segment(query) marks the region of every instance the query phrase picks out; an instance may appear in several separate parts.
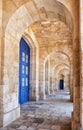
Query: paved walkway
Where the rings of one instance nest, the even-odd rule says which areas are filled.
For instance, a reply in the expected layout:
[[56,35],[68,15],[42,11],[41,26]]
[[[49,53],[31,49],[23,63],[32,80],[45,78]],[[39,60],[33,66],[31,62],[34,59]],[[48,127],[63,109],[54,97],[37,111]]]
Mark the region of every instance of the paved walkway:
[[69,92],[60,91],[55,94],[57,95],[51,95],[47,97],[47,100],[43,101],[34,102],[30,102],[21,106],[21,117],[17,120],[8,126],[4,128],[1,128],[0,130],[71,130],[71,113],[73,108],[73,104],[69,101],[69,96],[70,98]]

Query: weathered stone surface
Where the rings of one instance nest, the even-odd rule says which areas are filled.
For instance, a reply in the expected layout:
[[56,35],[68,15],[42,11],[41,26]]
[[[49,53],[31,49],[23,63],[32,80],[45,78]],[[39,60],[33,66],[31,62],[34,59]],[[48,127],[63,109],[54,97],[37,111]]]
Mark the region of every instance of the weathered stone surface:
[[[50,0],[48,3],[48,0],[0,0],[0,111],[1,109],[0,116],[0,127],[4,126],[8,124],[12,121],[19,117],[21,111],[15,110],[17,108],[19,109],[18,99],[19,73],[19,43],[22,36],[26,40],[29,45],[31,50],[30,69],[30,100],[46,99],[46,95],[51,94],[55,94],[59,87],[59,82],[60,78],[65,80],[64,85],[65,90],[69,89],[70,91],[72,102],[74,99],[74,110],[72,120],[72,130],[78,130],[79,126],[83,128],[83,80],[83,67],[82,63],[83,55],[82,53],[83,49],[83,0]],[[43,116],[38,114],[36,118],[42,117]],[[43,115],[44,118],[48,113],[45,112]],[[80,12],[80,18],[78,17]],[[62,121],[62,116],[61,119]],[[58,121],[58,117],[57,118]]]
[[21,126],[17,129],[20,130],[27,130],[27,127],[25,126]]
[[51,129],[54,130],[61,130],[60,126],[52,126]]
[[[68,91],[60,91],[56,93],[57,94],[52,96],[52,95],[47,97],[46,101],[38,101],[37,103],[35,102],[30,102],[21,106],[21,117],[17,120],[8,126],[4,128],[8,130],[12,129],[21,130],[42,130],[40,129],[45,130],[71,130],[71,119],[72,105],[74,105],[70,102],[69,101],[69,95]],[[34,112],[34,110],[29,110],[28,112],[28,108],[32,106],[34,106],[36,108]]]
[[27,130],[36,130],[36,128],[34,127],[31,127],[27,128]]

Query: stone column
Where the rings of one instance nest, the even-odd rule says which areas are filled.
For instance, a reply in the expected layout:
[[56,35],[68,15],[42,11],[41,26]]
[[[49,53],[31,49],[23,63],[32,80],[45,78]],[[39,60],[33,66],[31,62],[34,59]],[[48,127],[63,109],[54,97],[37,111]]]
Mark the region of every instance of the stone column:
[[48,59],[45,65],[45,90],[47,95],[51,94],[50,93],[50,64],[49,59]]
[[80,59],[81,67],[80,72],[81,70],[80,74],[81,72],[80,77],[81,82],[80,87],[80,123],[81,127],[80,125],[80,130],[83,130],[83,0],[80,0],[80,36],[81,40],[80,38],[81,42],[81,48],[80,52],[81,58]]
[[54,87],[55,92],[55,94],[58,89],[57,86],[58,88],[57,84],[57,80],[55,76],[55,89]]
[[48,94],[50,94],[50,60],[48,58]]
[[[38,90],[38,69],[39,71],[37,63],[38,59],[37,55],[38,55],[35,49],[31,49],[30,53],[31,51],[30,56],[30,90],[29,97],[30,95],[30,100],[35,101],[39,99]],[[37,60],[36,61],[36,59],[37,59]]]
[[81,59],[81,67],[80,71],[81,69],[80,76],[81,83],[80,86],[80,123],[81,125],[79,130],[83,130],[83,61],[82,63],[83,59],[83,50],[80,51]]
[[73,35],[73,69],[74,73],[73,78],[74,76],[73,83],[73,93],[74,91],[73,96],[73,104],[74,102],[73,106],[72,121],[72,130],[78,130],[80,126],[80,53],[79,55],[80,48],[79,33],[80,35],[79,30],[79,0],[77,1],[74,0],[73,4],[76,5],[72,7],[73,13],[74,30]]
[[3,70],[2,63],[2,58],[3,58],[2,54],[3,50],[2,52],[3,48],[3,44],[2,43],[3,39],[2,34],[3,36],[2,27],[2,0],[0,0],[0,127],[4,126],[3,125],[3,91],[2,78],[2,68]]
[[70,101],[74,102],[73,101],[73,92],[74,94],[73,87],[73,77],[74,79],[73,74],[73,63],[71,63],[71,67],[70,74]]
[[52,90],[53,92],[51,93],[55,94],[56,92],[56,83],[54,70],[52,68]]
[[45,64],[45,94],[48,95],[48,59]]
[[40,57],[39,62],[39,98],[40,100],[45,99],[46,99],[45,90],[45,66],[44,62]]
[[52,94],[52,78],[50,73],[50,94]]
[[53,74],[52,81],[52,83],[53,93],[54,95],[56,91],[55,88],[55,78]]
[[52,69],[50,69],[50,94],[53,94],[53,76]]
[[80,68],[80,64],[79,59],[80,61],[79,52],[79,46],[77,48],[77,44],[78,46],[79,44],[79,40],[75,40],[74,43],[74,51],[73,49],[74,53],[74,67],[73,65],[74,73],[74,77],[73,84],[74,90],[73,88],[74,95],[73,93],[74,97],[73,95],[74,107],[73,113],[72,124],[72,130],[78,130],[78,129],[80,125],[80,71],[78,70],[80,70],[79,66]]

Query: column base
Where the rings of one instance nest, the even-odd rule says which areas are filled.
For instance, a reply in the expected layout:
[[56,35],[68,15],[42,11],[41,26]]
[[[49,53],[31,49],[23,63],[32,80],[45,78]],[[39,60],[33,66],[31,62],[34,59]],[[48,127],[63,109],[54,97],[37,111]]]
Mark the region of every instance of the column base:
[[77,123],[73,121],[72,124],[72,130],[83,130],[83,129],[79,129],[80,123]]
[[78,130],[83,130],[83,128],[79,128]]
[[33,96],[35,97],[30,97],[30,99],[28,100],[33,101],[39,101],[39,96]]
[[40,95],[39,100],[45,100],[46,99],[46,95],[42,96],[41,97]]
[[9,112],[4,114],[3,117],[3,127],[6,126],[15,120],[20,117],[20,107],[17,107],[17,108]]
[[73,113],[72,111],[72,123],[71,121],[72,130],[82,130],[78,128],[80,128],[80,122],[77,122],[74,120]]
[[34,96],[32,97],[31,98],[30,96],[29,101],[37,101],[36,97]]
[[70,97],[70,101],[73,102],[73,99],[71,95]]

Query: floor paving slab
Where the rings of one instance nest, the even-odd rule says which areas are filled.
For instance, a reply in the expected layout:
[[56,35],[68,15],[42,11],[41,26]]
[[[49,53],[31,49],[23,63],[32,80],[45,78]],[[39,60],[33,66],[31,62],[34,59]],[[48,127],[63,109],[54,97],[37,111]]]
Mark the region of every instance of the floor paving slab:
[[35,102],[29,102],[20,106],[21,108],[21,115],[19,119],[13,122],[9,125],[3,128],[0,128],[0,130],[71,130],[71,113],[73,109],[73,105],[71,101],[70,103],[70,96],[68,92],[64,91],[60,91],[55,93],[57,94],[55,95],[51,95],[47,96],[46,100],[43,100]]

